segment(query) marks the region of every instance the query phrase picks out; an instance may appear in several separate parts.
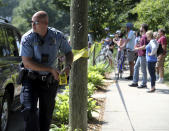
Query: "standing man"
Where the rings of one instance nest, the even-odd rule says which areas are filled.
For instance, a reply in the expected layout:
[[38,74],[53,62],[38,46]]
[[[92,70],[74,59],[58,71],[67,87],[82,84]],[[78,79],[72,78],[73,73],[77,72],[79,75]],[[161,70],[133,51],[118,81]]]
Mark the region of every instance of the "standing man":
[[[142,24],[140,29],[141,37],[139,44],[137,45],[136,46],[134,50],[138,52],[138,57],[136,63],[134,67],[134,72],[133,81],[129,86],[133,87],[137,87],[138,86],[138,88],[146,88],[147,86],[146,87],[147,82],[147,78],[146,63],[146,52],[145,48],[148,43],[147,36],[146,38],[146,33],[148,29],[148,25],[146,24]],[[139,87],[138,85],[139,77],[139,69],[141,65],[142,77],[142,83]]]
[[125,79],[129,80],[133,80],[134,65],[135,55],[135,51],[133,51],[135,43],[135,35],[133,29],[132,31],[133,25],[132,23],[127,23],[126,25],[127,35],[127,39],[125,44],[127,44],[126,47],[127,51],[127,55],[129,63],[130,72],[130,76],[126,77]]
[[156,67],[157,71],[157,75],[159,75],[159,80],[156,82],[161,83],[162,83],[164,79],[164,64],[166,55],[167,47],[167,40],[165,34],[165,30],[163,29],[159,29],[158,31],[159,35],[160,39],[159,37],[158,43],[162,45],[163,51],[163,53],[158,56],[157,63],[157,69]]
[[[24,125],[25,131],[49,131],[49,128],[55,103],[55,98],[57,90],[59,78],[59,73],[56,68],[56,64],[57,54],[60,49],[65,55],[66,59],[66,65],[63,71],[68,75],[71,68],[73,57],[72,53],[71,48],[62,33],[57,30],[53,28],[48,28],[48,14],[44,11],[37,11],[32,17],[32,29],[23,35],[21,42],[21,49],[20,53],[24,66],[28,70],[24,77],[24,81],[22,83],[22,89],[20,99],[21,97],[21,103],[23,106],[22,112],[24,116]],[[37,103],[39,99],[39,115],[37,115]]]

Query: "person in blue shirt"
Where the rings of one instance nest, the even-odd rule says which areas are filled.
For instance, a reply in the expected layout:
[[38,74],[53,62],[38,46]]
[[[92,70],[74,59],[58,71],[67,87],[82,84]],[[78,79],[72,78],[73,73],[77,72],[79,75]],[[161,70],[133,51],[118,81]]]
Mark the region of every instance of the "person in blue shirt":
[[133,30],[132,31],[133,25],[132,23],[127,23],[126,26],[127,35],[127,39],[125,43],[127,51],[127,56],[129,64],[130,71],[130,75],[124,79],[130,80],[133,80],[134,67],[135,53],[134,49],[135,41],[135,34]]
[[148,31],[147,33],[146,31],[147,40],[148,38],[149,42],[147,46],[146,47],[146,58],[148,65],[148,69],[151,79],[151,87],[148,91],[148,93],[154,92],[155,90],[155,80],[156,82],[155,68],[157,60],[157,50],[159,45],[155,39],[153,37],[153,33],[152,31]]
[[[22,88],[20,98],[23,109],[22,111],[24,116],[24,125],[25,131],[49,131],[49,128],[55,103],[55,98],[57,90],[59,78],[59,74],[64,72],[68,75],[70,71],[72,62],[73,60],[73,56],[71,48],[67,41],[62,33],[54,28],[48,27],[48,14],[44,11],[37,11],[32,17],[32,29],[23,35],[21,40],[20,55],[22,59],[23,64],[27,71],[27,72],[22,83]],[[66,59],[66,65],[62,72],[59,72],[56,67],[57,55],[60,49],[65,55]],[[37,115],[37,103],[39,99],[39,115]]]

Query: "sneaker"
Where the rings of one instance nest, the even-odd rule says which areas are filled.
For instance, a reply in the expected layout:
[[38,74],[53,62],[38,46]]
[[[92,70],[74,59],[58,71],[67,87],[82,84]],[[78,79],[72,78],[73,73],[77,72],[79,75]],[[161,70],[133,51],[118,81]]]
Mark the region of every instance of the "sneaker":
[[129,76],[124,78],[127,80],[133,80],[133,76]]
[[137,87],[139,85],[136,83],[132,83],[128,85],[131,87]]
[[163,83],[163,78],[159,78],[157,82],[158,83]]
[[147,85],[141,85],[137,87],[141,89],[142,88],[147,88]]

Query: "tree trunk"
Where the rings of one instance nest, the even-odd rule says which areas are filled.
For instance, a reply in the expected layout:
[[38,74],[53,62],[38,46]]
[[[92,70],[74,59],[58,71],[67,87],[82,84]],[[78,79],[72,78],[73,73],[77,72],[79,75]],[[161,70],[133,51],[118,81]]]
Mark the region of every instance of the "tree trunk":
[[[83,131],[87,131],[87,58],[82,57],[73,63],[70,80],[70,87],[69,106],[69,123],[70,131],[74,131],[76,129],[80,129]],[[72,49],[79,50],[84,48],[87,47],[87,39],[88,29],[87,25],[88,17],[88,0],[72,0],[71,3],[71,8],[70,13],[71,23],[70,27],[71,27],[70,31],[71,37],[71,41]]]

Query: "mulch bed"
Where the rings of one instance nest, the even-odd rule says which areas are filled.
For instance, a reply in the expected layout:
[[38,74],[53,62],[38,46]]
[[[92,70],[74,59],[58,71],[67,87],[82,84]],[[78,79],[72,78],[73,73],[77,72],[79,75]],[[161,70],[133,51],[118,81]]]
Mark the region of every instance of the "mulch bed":
[[[101,131],[102,124],[104,124],[103,118],[104,114],[104,111],[106,98],[100,98],[98,99],[99,98],[95,99],[97,102],[98,106],[100,106],[99,110],[100,114],[99,112],[99,117],[97,118],[92,118],[92,119],[88,121],[88,131]],[[100,87],[99,86],[96,92],[96,94],[105,94],[107,91],[107,87],[111,85],[113,83],[111,82],[106,82],[105,81],[104,86]],[[106,79],[110,80],[111,78],[111,74],[106,74]]]

